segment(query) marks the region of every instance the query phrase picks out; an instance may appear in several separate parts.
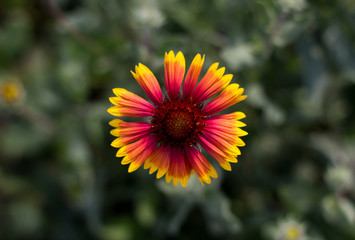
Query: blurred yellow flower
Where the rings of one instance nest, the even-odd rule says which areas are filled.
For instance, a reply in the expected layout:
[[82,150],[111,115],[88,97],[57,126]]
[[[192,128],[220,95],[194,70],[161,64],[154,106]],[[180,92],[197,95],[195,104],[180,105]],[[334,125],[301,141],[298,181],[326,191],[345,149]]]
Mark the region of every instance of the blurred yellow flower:
[[7,78],[2,82],[0,84],[0,97],[2,101],[8,104],[15,104],[21,101],[23,97],[24,93],[24,92],[22,87],[15,78]]

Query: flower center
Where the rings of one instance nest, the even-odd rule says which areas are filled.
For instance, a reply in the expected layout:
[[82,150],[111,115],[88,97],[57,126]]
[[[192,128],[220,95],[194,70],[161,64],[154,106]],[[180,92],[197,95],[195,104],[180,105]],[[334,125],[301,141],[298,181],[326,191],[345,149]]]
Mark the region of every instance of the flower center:
[[194,124],[194,122],[192,118],[193,116],[187,112],[185,111],[174,111],[167,115],[165,120],[166,124],[166,130],[168,134],[172,137],[176,139],[180,139],[185,137],[188,135],[190,127]]
[[174,146],[179,146],[183,147],[187,145],[191,145],[195,144],[202,129],[204,125],[204,120],[205,116],[203,115],[200,107],[193,104],[184,102],[180,99],[176,99],[172,100],[166,100],[158,106],[152,120],[152,125],[155,130],[155,134],[157,134],[160,139],[161,144],[164,144]]
[[2,96],[6,101],[10,102],[14,102],[19,98],[20,94],[18,87],[13,83],[5,83],[2,87],[1,92]]
[[287,239],[291,240],[296,239],[298,238],[300,234],[299,235],[299,230],[297,228],[293,227],[292,227],[288,229],[287,234]]

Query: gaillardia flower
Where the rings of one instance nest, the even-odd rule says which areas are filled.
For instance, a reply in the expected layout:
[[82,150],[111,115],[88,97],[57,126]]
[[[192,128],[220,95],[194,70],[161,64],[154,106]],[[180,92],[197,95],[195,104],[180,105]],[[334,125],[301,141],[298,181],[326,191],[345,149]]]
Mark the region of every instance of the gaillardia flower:
[[[238,147],[246,145],[240,138],[248,133],[239,128],[246,125],[238,120],[246,116],[241,111],[227,114],[215,115],[217,113],[245,99],[244,90],[235,83],[229,84],[232,78],[231,74],[224,75],[225,67],[218,68],[218,63],[212,64],[203,78],[197,83],[204,60],[200,53],[196,55],[192,62],[183,82],[185,71],[185,60],[181,51],[175,56],[171,50],[165,57],[164,65],[165,71],[165,84],[166,92],[164,96],[157,80],[151,71],[141,63],[135,67],[135,72],[131,71],[134,77],[145,92],[152,103],[131,92],[121,88],[112,89],[116,96],[109,99],[114,106],[108,109],[109,114],[119,117],[128,117],[149,118],[149,121],[127,122],[117,119],[111,121],[110,125],[114,127],[111,133],[116,138],[111,145],[119,149],[116,156],[123,157],[122,164],[130,164],[127,172],[133,172],[143,164],[145,169],[150,168],[149,173],[157,172],[157,179],[165,175],[167,183],[173,181],[175,186],[180,182],[185,187],[190,176],[195,172],[202,184],[211,182],[211,177],[216,178],[217,174],[212,165],[200,151],[200,147],[217,160],[224,169],[231,171],[230,162],[237,163],[237,156],[241,154]],[[204,102],[218,93],[219,95],[207,102]]]

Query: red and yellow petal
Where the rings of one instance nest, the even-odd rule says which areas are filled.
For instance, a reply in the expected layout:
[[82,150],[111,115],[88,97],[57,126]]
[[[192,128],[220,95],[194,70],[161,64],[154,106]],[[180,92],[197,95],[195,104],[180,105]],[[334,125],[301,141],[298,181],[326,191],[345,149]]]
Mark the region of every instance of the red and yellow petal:
[[142,138],[152,133],[153,131],[151,124],[150,124],[146,122],[125,122],[119,119],[115,119],[110,122],[111,127],[112,126],[116,128],[110,131],[110,133],[114,136],[118,137],[111,144],[111,146],[118,148],[137,140]]
[[173,51],[168,52],[170,53],[165,53],[164,67],[165,69],[165,82],[167,93],[171,100],[172,99],[173,99],[179,95],[180,90],[182,82],[184,77],[185,71],[185,60],[184,55],[180,52],[178,52],[176,56],[174,55]]
[[228,114],[216,115],[209,117],[210,118],[205,121],[206,126],[205,129],[210,129],[210,131],[219,131],[229,133],[234,133],[238,135],[236,136],[244,136],[248,134],[244,131],[239,128],[247,125],[239,120],[245,117],[245,114],[241,112],[236,112]]
[[183,97],[185,100],[189,100],[190,99],[195,87],[199,77],[204,61],[205,57],[204,55],[201,59],[201,55],[199,54],[197,54],[194,58],[187,73],[183,86]]
[[144,65],[142,64],[137,64],[139,65],[135,67],[135,74],[132,70],[131,72],[134,77],[145,92],[151,101],[156,105],[162,102],[163,101],[162,92],[159,84],[156,78],[152,72]]
[[156,178],[160,178],[165,175],[169,167],[170,161],[166,160],[170,158],[169,153],[169,152],[166,146],[162,145],[161,145],[153,151],[153,152],[148,158],[145,162],[144,166],[144,170],[150,168],[149,173],[150,174],[154,173],[156,170],[157,172]]
[[241,154],[241,153],[238,147],[246,145],[239,137],[247,135],[248,133],[239,128],[246,125],[238,120],[245,118],[245,114],[241,112],[235,112],[229,114],[217,115],[210,117],[210,119],[206,120],[206,124],[199,142],[202,147],[219,162],[222,167],[227,170],[230,170],[230,164],[227,162],[237,162],[236,157]]
[[204,182],[208,184],[212,183],[211,182],[211,177],[213,178],[217,178],[217,173],[216,171],[210,163],[197,149],[193,147],[190,147],[186,149],[186,156],[185,154],[186,159],[191,165],[192,168],[203,185],[204,185]]
[[238,140],[236,140],[235,134],[229,134],[221,132],[212,132],[204,131],[203,134],[205,138],[206,139],[215,146],[222,150],[224,152],[228,155],[237,156],[241,154],[240,150],[237,146]]
[[220,115],[216,115],[205,121],[206,127],[205,125],[204,131],[207,131],[218,135],[224,138],[228,141],[234,142],[240,146],[244,146],[244,142],[243,142],[240,138],[238,138],[249,134],[248,133],[240,128],[246,126],[246,124],[238,120],[245,117],[245,114],[241,112],[235,112],[233,113]]
[[244,118],[247,116],[242,112],[233,112],[233,113],[218,115],[211,116],[209,119],[213,119],[230,120],[239,120]]
[[180,182],[182,186],[186,186],[189,179],[193,171],[189,162],[185,158],[182,150],[178,148],[174,147],[161,145],[156,149],[154,151],[149,157],[145,163],[144,168],[150,168],[150,174],[158,170],[157,174],[157,178],[160,178],[165,175],[166,181],[168,183],[172,181],[175,186]]
[[209,102],[203,109],[207,116],[208,115],[212,115],[221,111],[243,100],[247,97],[246,95],[242,95],[244,90],[243,88],[239,88],[239,84],[234,83],[229,85],[223,90],[223,92]]
[[202,137],[199,140],[199,144],[204,148],[206,152],[216,159],[223,169],[230,171],[231,171],[231,166],[229,162],[236,162],[235,157],[224,152],[216,146],[209,142],[206,138]]
[[169,161],[170,161],[168,170],[166,173],[166,182],[168,183],[172,181],[174,185],[177,185],[180,181],[182,186],[186,186],[189,179],[192,173],[192,169],[190,164],[186,158],[185,158],[183,153],[180,148],[172,147],[168,147],[167,149],[169,153]]
[[115,93],[116,97],[110,97],[109,99],[114,106],[109,108],[107,111],[111,114],[118,117],[145,117],[152,116],[155,110],[155,108],[147,101],[137,95],[122,88],[116,88],[112,90]]
[[192,100],[194,103],[198,103],[203,102],[224,89],[230,82],[233,76],[232,74],[223,75],[225,71],[224,67],[218,69],[218,63],[214,63],[209,69],[205,75],[201,80],[196,87],[196,88],[193,93]]
[[120,148],[117,152],[116,156],[119,157],[124,157],[121,162],[123,165],[131,163],[129,167],[128,172],[132,172],[138,169],[146,160],[151,154],[157,146],[158,142],[155,136],[153,135],[148,135],[135,142],[131,143]]

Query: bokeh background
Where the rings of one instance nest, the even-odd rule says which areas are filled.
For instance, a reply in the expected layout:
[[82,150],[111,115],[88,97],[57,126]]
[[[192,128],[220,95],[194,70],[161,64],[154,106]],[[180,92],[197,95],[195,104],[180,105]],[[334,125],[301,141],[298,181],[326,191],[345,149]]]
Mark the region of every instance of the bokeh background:
[[[150,239],[252,239],[299,240],[309,239],[340,240],[355,239],[355,107],[355,1],[351,0],[155,0],[31,0],[0,0],[0,239],[56,239],[60,240],[93,239],[115,240]],[[133,174],[127,173],[127,166],[122,166],[110,144],[113,139],[108,122],[114,118],[105,111],[111,106],[108,100],[114,87],[123,87],[140,95],[146,96],[129,72],[140,62],[148,66],[163,84],[163,61],[164,53],[171,50],[184,52],[188,66],[196,53],[206,54],[206,60],[202,75],[212,62],[218,62],[234,75],[233,81],[243,86],[248,98],[229,110],[245,112],[248,132],[239,162],[232,165],[232,172],[223,171],[217,166],[219,178],[204,187],[193,177],[186,188],[165,183],[141,168]]]

